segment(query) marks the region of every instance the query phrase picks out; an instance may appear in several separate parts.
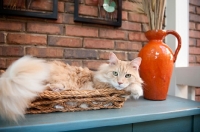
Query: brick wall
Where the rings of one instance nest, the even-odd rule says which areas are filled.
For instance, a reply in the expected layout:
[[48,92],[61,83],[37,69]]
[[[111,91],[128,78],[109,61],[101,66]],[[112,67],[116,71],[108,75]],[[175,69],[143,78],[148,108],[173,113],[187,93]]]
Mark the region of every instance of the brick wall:
[[[134,13],[135,4],[127,0],[123,0],[122,9],[122,26],[117,28],[112,26],[94,24],[90,24],[74,22],[73,19],[74,5],[73,0],[59,0],[58,7],[58,19],[56,20],[43,19],[27,17],[21,17],[0,15],[0,69],[5,69],[15,60],[25,55],[29,54],[40,58],[61,60],[72,65],[81,66],[86,66],[94,70],[103,62],[105,62],[108,58],[108,52],[112,51],[117,54],[118,57],[123,60],[130,60],[136,57],[141,48],[145,43],[146,39],[143,34],[144,30],[143,24],[148,22],[145,16]],[[189,61],[190,65],[200,65],[200,0],[190,0],[190,57]],[[31,7],[39,9],[50,10],[51,7],[48,0],[38,0],[33,2]],[[86,2],[88,6],[81,8],[80,13],[83,14],[94,13],[96,7],[91,4],[91,0],[79,0],[82,2]],[[196,99],[200,101],[200,99]]]
[[[190,19],[189,25],[190,23],[189,35],[190,39],[189,44],[189,65],[192,66],[200,66],[200,0],[190,0],[189,3],[190,3],[189,8],[190,13],[189,14],[189,21]],[[196,101],[200,101],[200,88],[196,88],[195,93],[196,93],[196,97],[195,99]]]
[[[56,20],[43,19],[27,17],[6,16],[2,15],[0,17],[0,69],[4,69],[8,67],[13,61],[27,54],[42,58],[49,59],[55,59],[64,61],[72,65],[82,66],[86,66],[94,70],[97,68],[100,63],[105,62],[108,58],[108,52],[112,51],[117,54],[118,57],[123,60],[130,60],[136,57],[146,39],[143,33],[143,24],[147,23],[147,19],[144,15],[139,15],[133,12],[135,5],[134,3],[127,1],[123,1],[122,8],[122,26],[117,28],[112,26],[96,24],[90,24],[75,22],[73,20],[74,4],[73,0],[59,0],[58,7],[58,19]],[[88,11],[91,13],[96,10],[91,10],[91,6],[92,8],[97,10],[97,6],[93,6],[91,3],[91,0],[81,0],[81,2],[84,2],[88,5],[81,9],[79,13],[88,15]],[[43,7],[46,10],[50,9],[50,4],[44,2],[50,2],[47,0],[36,0],[38,1],[33,1],[32,6],[42,9]]]

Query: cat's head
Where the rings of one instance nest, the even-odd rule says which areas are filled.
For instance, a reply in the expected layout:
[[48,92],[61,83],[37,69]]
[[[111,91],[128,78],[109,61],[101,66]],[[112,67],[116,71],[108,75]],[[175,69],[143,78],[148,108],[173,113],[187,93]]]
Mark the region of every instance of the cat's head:
[[141,62],[141,58],[139,57],[138,57],[131,61],[123,61],[119,60],[115,54],[111,52],[109,56],[109,64],[102,64],[99,68],[99,69],[95,75],[95,78],[102,82],[108,83],[117,89],[120,90],[125,88],[131,84],[136,83],[142,83],[142,79],[140,78],[138,70]]

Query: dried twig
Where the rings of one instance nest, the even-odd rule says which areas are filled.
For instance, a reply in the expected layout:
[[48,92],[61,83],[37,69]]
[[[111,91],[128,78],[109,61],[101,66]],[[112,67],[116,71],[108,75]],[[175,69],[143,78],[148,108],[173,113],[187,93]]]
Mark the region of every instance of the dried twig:
[[158,29],[162,29],[163,20],[165,7],[166,1],[167,0],[132,0],[132,2],[136,3],[138,5],[138,9],[137,7],[136,12],[141,13],[147,15],[148,20],[149,22],[149,26],[151,30]]

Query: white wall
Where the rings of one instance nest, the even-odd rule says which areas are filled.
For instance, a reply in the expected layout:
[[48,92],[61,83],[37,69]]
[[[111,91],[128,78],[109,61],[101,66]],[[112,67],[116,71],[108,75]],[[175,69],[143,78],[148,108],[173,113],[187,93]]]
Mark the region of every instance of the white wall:
[[[175,68],[178,67],[187,67],[189,63],[189,0],[166,0],[167,4],[166,2],[167,9],[166,7],[166,30],[174,30],[180,34],[182,41],[182,46],[180,50],[175,64]],[[170,88],[168,94],[171,95],[177,96],[179,97],[188,98],[188,90],[187,86],[183,85],[176,85],[176,74],[174,69],[173,75],[171,79]],[[169,45],[172,50],[175,51],[177,45],[177,41],[174,36],[170,35],[168,35],[166,39],[166,44]]]

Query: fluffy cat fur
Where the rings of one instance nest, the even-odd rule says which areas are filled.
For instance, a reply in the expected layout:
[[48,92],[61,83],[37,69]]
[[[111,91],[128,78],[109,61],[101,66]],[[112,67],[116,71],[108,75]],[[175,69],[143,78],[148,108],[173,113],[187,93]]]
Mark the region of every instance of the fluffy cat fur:
[[16,61],[1,75],[0,82],[0,116],[6,119],[16,121],[20,118],[24,116],[26,108],[28,108],[29,103],[34,100],[37,95],[45,90],[45,89],[49,88],[56,92],[69,89],[90,90],[102,88],[114,88],[118,90],[124,89],[131,92],[132,98],[137,99],[143,94],[142,85],[143,82],[139,75],[138,69],[141,62],[141,58],[137,58],[131,61],[122,61],[117,58],[115,54],[111,52],[109,58],[109,64],[102,64],[96,72],[91,71],[87,68],[78,67],[69,65],[59,61],[47,61],[29,56],[23,57]]
[[17,121],[18,117],[23,117],[26,109],[31,101],[36,97],[38,93],[42,92],[45,88],[43,83],[44,79],[48,77],[49,75],[49,70],[47,65],[44,60],[37,59],[29,56],[25,56],[12,64],[1,76],[0,81],[0,113],[1,117],[11,120]]

